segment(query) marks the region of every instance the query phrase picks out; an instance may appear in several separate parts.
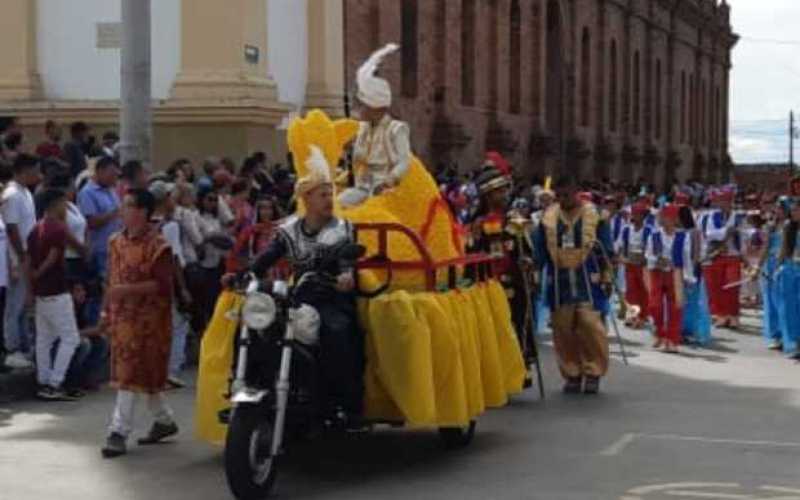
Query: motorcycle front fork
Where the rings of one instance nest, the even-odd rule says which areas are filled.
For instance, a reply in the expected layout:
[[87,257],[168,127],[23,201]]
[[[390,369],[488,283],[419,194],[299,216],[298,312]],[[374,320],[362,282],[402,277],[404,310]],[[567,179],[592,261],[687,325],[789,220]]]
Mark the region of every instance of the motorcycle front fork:
[[282,349],[281,363],[278,378],[276,381],[276,399],[275,418],[271,453],[273,457],[277,456],[280,451],[284,434],[285,420],[288,403],[290,387],[290,375],[293,350],[294,333],[291,322],[287,327],[284,345]]

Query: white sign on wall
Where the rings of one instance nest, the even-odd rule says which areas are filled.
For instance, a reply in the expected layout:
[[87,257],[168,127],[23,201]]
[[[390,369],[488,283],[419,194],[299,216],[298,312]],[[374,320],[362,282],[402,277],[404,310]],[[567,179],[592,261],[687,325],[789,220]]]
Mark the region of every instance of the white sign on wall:
[[99,49],[121,49],[122,25],[120,22],[98,22],[96,25],[96,47]]

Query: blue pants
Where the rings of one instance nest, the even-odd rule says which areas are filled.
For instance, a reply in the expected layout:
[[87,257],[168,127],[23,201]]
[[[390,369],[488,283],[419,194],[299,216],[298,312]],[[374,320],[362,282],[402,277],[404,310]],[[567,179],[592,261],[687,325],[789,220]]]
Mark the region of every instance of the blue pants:
[[27,291],[27,283],[25,279],[21,278],[9,282],[6,292],[6,301],[4,313],[4,338],[5,348],[8,353],[20,352],[29,353],[32,351],[33,344],[32,340],[29,336],[28,321],[25,304]]
[[[773,277],[770,278],[762,277],[760,282],[763,300],[763,335],[766,342],[771,343],[777,341],[782,341],[783,337],[780,318],[780,309],[782,306],[782,300],[778,283],[778,279]],[[768,265],[767,272],[772,274]]]
[[689,336],[694,337],[698,344],[705,346],[711,342],[711,319],[707,292],[705,283],[701,280],[694,284],[685,284],[684,290],[685,302],[683,313],[683,333],[684,337]]

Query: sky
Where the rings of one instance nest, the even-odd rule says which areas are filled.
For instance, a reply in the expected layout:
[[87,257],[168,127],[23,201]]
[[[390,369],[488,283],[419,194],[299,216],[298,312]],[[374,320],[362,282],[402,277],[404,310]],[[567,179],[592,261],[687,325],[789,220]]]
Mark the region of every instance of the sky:
[[[741,37],[733,52],[733,66],[731,80],[731,112],[730,151],[735,162],[787,162],[789,153],[788,138],[788,117],[790,109],[794,109],[800,129],[800,30],[796,29],[800,21],[800,0],[727,0],[731,7],[731,21],[734,31]],[[800,162],[800,140],[796,140],[795,160]]]

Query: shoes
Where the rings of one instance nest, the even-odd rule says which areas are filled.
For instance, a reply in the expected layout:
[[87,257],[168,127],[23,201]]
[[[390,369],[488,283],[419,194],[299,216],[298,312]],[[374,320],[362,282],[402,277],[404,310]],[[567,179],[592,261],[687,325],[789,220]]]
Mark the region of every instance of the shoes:
[[5,364],[4,357],[0,356],[0,374],[10,373],[9,372],[13,369]]
[[107,437],[105,446],[102,448],[101,453],[104,458],[113,458],[124,455],[127,453],[126,441],[124,436],[116,433],[113,433]]
[[768,344],[768,348],[769,350],[782,351],[783,347],[783,345],[781,341],[777,340],[773,340]]
[[61,388],[57,388],[47,385],[42,385],[38,390],[36,394],[37,398],[43,401],[61,401],[59,402],[77,401],[79,398],[71,391],[67,392]]
[[138,440],[138,445],[151,445],[159,443],[165,439],[175,435],[180,431],[178,427],[173,421],[169,424],[163,424],[155,421],[148,434],[148,435]]
[[584,393],[588,395],[595,395],[599,393],[600,385],[600,378],[595,376],[587,376],[585,381],[584,388]]
[[658,349],[664,346],[664,339],[660,338],[659,338],[654,342],[653,347],[654,349]]
[[84,398],[87,394],[86,392],[80,389],[76,388],[65,388],[63,391],[68,398],[72,398],[72,400],[78,400]]
[[564,394],[578,394],[581,392],[582,378],[579,377],[575,378],[568,378],[563,388]]
[[799,350],[792,353],[787,354],[786,357],[791,360],[795,360],[800,361],[800,350]]
[[14,352],[6,357],[5,363],[9,368],[16,369],[25,369],[33,367],[33,363],[29,360],[26,357],[23,353],[19,352]]
[[178,389],[185,388],[187,384],[183,380],[176,376],[170,376],[166,379],[168,384],[171,389]]

